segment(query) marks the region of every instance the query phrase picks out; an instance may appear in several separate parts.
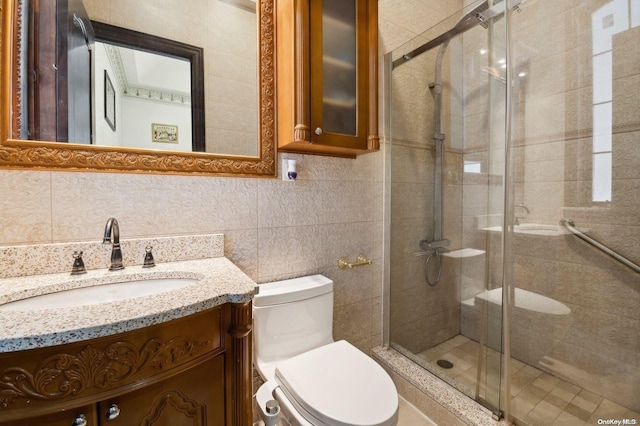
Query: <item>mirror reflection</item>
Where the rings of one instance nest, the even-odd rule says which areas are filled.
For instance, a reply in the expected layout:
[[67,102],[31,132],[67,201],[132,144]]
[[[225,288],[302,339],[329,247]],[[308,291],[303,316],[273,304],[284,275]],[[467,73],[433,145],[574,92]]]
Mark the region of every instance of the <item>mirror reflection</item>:
[[92,68],[93,86],[92,105],[94,130],[92,143],[99,145],[152,149],[168,149],[178,151],[205,151],[204,119],[203,54],[200,48],[134,31],[93,21],[91,25],[95,33],[96,42],[92,48]]
[[[22,99],[29,99],[18,109],[26,119],[19,133],[21,139],[68,142],[174,151],[201,151],[215,154],[258,157],[258,105],[256,4],[248,0],[213,0],[205,2],[164,1],[162,5],[149,1],[111,0],[70,0],[44,1],[24,1],[24,7],[33,9],[37,3],[41,23],[27,26],[29,46],[42,46],[43,39],[57,40],[48,51],[31,53],[26,75],[33,73],[28,67],[34,66],[40,78]],[[173,68],[189,68],[189,63],[173,54],[149,49],[122,50],[125,43],[115,43],[101,38],[99,30],[92,34],[92,21],[180,43],[202,49],[203,73],[194,80],[194,73],[174,73]],[[90,45],[90,76],[76,75],[84,58],[77,59],[78,45]],[[61,16],[60,9],[67,12],[52,29],[43,24],[46,15],[42,9],[49,9],[49,16]],[[75,34],[64,41],[51,36],[52,32]],[[53,115],[49,104],[33,104],[47,99],[53,100],[57,112]],[[181,82],[179,86],[167,87],[166,80]],[[203,105],[196,105],[198,93],[203,94]],[[90,96],[82,92],[81,87],[90,87]],[[60,103],[60,93],[66,93],[67,99]],[[45,83],[52,87],[46,91],[40,86]],[[52,63],[57,65],[55,73],[49,69]],[[201,121],[194,112],[194,107],[200,111]],[[24,55],[32,49],[23,49]]]
[[96,41],[94,51],[94,97],[95,143],[112,146],[124,146],[137,140],[135,147],[155,149],[163,148],[157,144],[170,144],[165,148],[182,151],[198,151],[193,145],[191,107],[191,63],[187,60],[156,54]]

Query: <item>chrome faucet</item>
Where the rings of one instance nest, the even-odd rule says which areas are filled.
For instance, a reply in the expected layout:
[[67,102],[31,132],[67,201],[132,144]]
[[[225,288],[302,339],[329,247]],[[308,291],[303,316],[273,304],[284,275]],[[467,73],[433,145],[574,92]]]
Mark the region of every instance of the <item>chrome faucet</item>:
[[[119,235],[119,226],[118,221],[114,218],[109,218],[107,222],[106,222],[104,234],[103,243],[108,244],[112,244],[111,261],[111,265],[108,269],[112,271],[124,269],[121,250],[120,246]],[[113,236],[113,242],[111,241]]]
[[[527,213],[525,214],[530,214],[530,210],[526,206],[522,204],[519,204],[514,206],[514,210],[517,208],[521,208]],[[514,213],[515,219],[515,225],[520,225],[520,220],[523,218]]]

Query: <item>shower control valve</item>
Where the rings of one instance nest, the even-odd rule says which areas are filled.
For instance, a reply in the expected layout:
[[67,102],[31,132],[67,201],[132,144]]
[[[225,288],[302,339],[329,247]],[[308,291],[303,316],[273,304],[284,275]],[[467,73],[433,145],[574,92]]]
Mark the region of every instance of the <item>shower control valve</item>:
[[420,245],[421,249],[425,251],[448,247],[450,245],[451,241],[447,239],[442,240],[433,241],[425,240],[420,241]]

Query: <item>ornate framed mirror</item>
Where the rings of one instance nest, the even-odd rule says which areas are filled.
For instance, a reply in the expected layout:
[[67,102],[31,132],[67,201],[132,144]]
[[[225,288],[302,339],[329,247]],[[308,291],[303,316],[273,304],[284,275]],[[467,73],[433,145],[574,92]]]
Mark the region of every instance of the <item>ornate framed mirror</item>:
[[[21,169],[153,173],[252,176],[273,176],[277,175],[275,135],[275,117],[274,0],[257,0],[255,18],[257,33],[257,111],[247,115],[246,127],[257,128],[257,147],[255,155],[202,152],[186,152],[168,149],[147,149],[134,147],[33,140],[22,137],[25,101],[20,96],[24,89],[25,45],[29,39],[23,26],[26,3],[38,0],[2,0],[2,84],[1,88],[2,110],[2,131],[0,142],[0,167]],[[234,1],[226,0],[211,0],[227,7]],[[205,97],[215,97],[210,87],[205,86]],[[204,46],[205,62],[208,47]],[[76,0],[57,0],[70,3]],[[192,24],[185,21],[184,26]]]

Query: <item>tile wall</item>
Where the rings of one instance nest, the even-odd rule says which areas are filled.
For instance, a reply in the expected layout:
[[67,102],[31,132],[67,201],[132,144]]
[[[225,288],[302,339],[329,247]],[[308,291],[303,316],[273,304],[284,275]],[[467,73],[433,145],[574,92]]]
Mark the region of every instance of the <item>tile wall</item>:
[[[225,255],[258,283],[320,272],[333,279],[336,286],[335,337],[347,339],[366,351],[380,343],[382,236],[381,180],[382,154],[376,153],[353,160],[306,156],[299,156],[299,179],[295,182],[284,182],[278,179],[264,179],[56,172],[0,171],[0,212],[0,243],[6,245],[101,240],[106,220],[112,216],[118,218],[122,239],[133,238],[216,233],[225,233]],[[353,258],[359,253],[364,253],[375,261],[371,267],[342,271],[336,265],[341,256]]]

